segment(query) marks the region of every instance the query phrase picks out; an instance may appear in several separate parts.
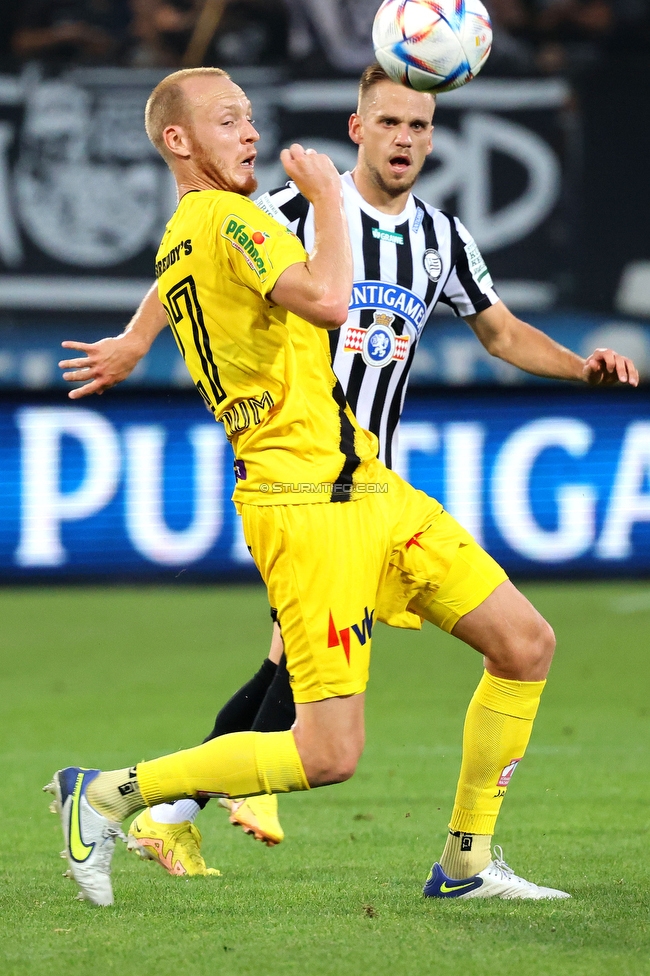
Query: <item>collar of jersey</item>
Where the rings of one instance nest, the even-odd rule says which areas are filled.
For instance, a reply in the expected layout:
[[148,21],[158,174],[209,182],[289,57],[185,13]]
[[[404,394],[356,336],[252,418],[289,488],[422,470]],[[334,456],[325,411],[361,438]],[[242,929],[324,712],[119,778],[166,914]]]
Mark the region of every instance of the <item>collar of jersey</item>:
[[346,171],[341,177],[344,188],[348,188],[356,196],[359,206],[370,216],[378,220],[381,226],[382,223],[392,223],[397,226],[414,216],[415,212],[413,195],[410,192],[406,206],[400,214],[395,215],[385,213],[376,209],[365,200],[358,190],[355,184],[350,171]]

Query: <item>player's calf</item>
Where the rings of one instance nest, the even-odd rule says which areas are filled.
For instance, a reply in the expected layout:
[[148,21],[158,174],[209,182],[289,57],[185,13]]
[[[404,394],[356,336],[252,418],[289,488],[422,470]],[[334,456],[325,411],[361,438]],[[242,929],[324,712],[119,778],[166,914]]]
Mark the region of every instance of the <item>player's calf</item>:
[[349,780],[355,773],[358,760],[350,756],[340,755],[318,755],[303,758],[303,764],[307,778],[311,788],[337,784]]
[[296,705],[297,720],[293,730],[295,741],[310,787],[323,786],[344,782],[353,776],[365,743],[364,718],[364,694],[331,698],[320,701]]
[[488,869],[491,862],[491,843],[500,809],[515,770],[525,755],[555,647],[555,639],[551,627],[510,582],[506,580],[481,605],[460,619],[453,633],[481,652],[485,656],[486,670],[468,707],[463,734],[463,756],[448,838],[440,862],[444,886],[451,879],[473,879]]

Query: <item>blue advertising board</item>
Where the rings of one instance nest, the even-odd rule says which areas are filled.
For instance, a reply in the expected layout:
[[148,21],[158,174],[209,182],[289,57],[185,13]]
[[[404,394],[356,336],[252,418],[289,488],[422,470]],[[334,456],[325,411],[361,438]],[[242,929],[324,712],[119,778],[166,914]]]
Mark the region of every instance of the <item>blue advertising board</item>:
[[[61,340],[74,339],[90,343],[122,331],[126,319],[99,314],[74,318],[62,315],[55,319],[50,315],[9,318],[0,310],[0,391],[22,390],[59,392],[68,388],[57,362],[71,355],[61,349]],[[424,327],[410,376],[410,387],[449,386],[467,386],[478,383],[512,386],[528,385],[547,386],[553,382],[524,372],[487,352],[463,320],[440,313],[440,306]],[[650,378],[650,324],[640,319],[608,317],[602,314],[582,312],[532,313],[521,310],[521,316],[559,343],[586,357],[596,348],[608,346],[633,359],[643,378]],[[192,383],[169,328],[160,333],[149,352],[126,381],[127,389],[151,392],[191,388]]]
[[[5,582],[33,579],[114,578],[257,578],[230,497],[234,483],[232,449],[196,395],[177,393],[171,396],[113,395],[73,405],[51,399],[6,399],[0,402],[0,578]],[[410,399],[404,415],[395,467],[415,485],[440,499],[506,569],[515,574],[548,575],[646,573],[650,571],[650,398],[645,390],[598,391],[549,389],[545,390],[457,391]]]

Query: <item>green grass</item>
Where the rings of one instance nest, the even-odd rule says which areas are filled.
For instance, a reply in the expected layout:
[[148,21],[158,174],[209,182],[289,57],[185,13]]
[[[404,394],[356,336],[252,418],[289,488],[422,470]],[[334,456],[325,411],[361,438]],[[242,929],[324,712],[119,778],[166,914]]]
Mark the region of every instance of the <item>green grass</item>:
[[280,799],[286,843],[270,851],[228,825],[225,812],[212,803],[200,819],[207,861],[223,870],[221,879],[171,879],[153,864],[141,864],[120,846],[115,857],[116,907],[100,910],[74,900],[74,884],[62,878],[59,827],[40,788],[58,766],[74,763],[122,766],[198,742],[210,727],[218,706],[262,660],[270,636],[265,594],[257,588],[220,589],[196,588],[1,590],[0,718],[3,821],[0,845],[0,971],[8,976],[115,974],[122,976],[276,976],[450,974],[613,976],[650,974],[649,761],[650,586],[641,584],[528,585],[526,592],[557,629],[558,653],[527,757],[517,771],[499,822],[497,839],[515,870],[537,881],[569,889],[574,899],[561,903],[424,902],[420,886],[442,846],[457,775],[462,717],[481,668],[478,655],[430,627],[420,634],[377,628],[368,703],[368,746],[356,776],[347,784]]

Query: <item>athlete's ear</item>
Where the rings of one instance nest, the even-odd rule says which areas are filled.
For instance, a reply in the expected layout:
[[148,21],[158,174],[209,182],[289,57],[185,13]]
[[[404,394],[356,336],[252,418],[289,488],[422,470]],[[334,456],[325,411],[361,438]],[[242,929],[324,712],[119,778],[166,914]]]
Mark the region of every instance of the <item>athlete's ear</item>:
[[169,125],[163,131],[162,135],[166,146],[170,153],[177,157],[187,159],[190,155],[190,150],[188,134],[182,126],[178,125]]
[[361,116],[357,113],[353,113],[349,119],[349,136],[352,142],[360,146],[363,141],[363,121]]

